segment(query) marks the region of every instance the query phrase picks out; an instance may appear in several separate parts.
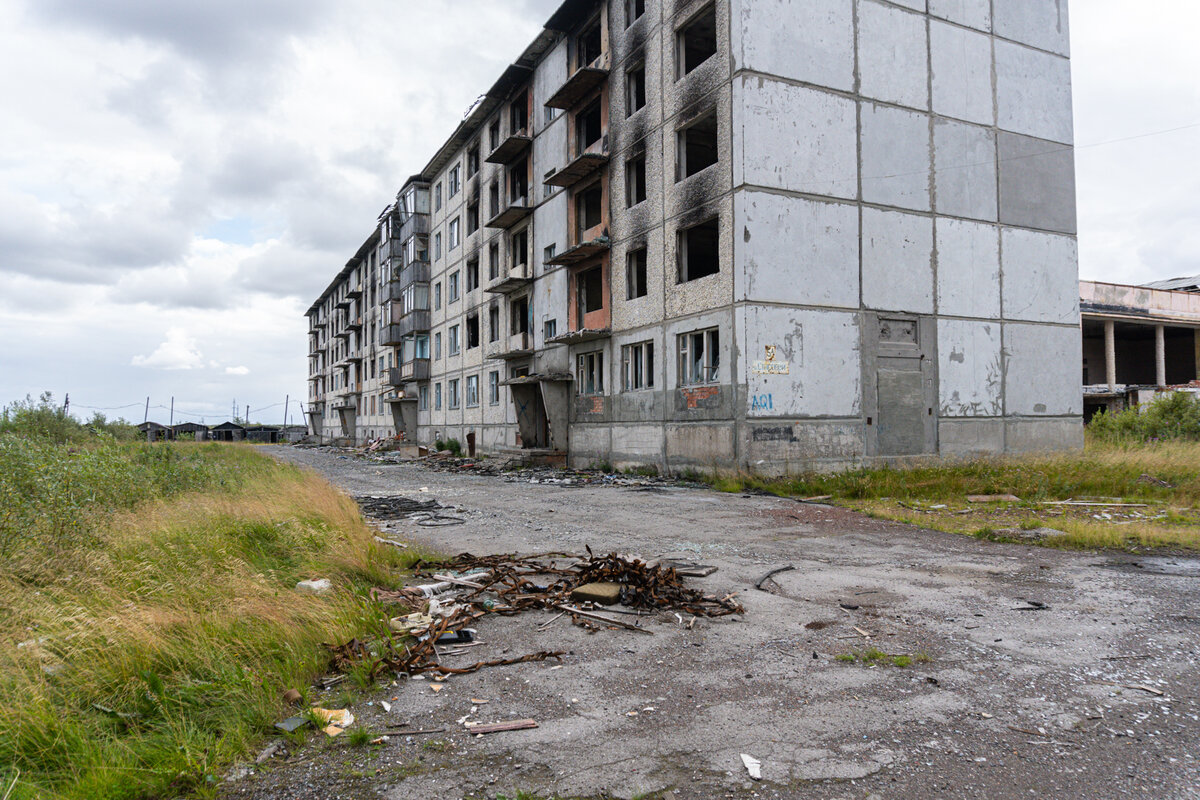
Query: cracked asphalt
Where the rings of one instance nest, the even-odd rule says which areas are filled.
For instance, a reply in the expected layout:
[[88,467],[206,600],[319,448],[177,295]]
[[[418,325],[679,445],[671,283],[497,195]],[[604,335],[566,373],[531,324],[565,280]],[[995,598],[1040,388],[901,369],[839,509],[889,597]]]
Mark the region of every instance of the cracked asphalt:
[[[330,450],[264,448],[274,457],[316,470],[348,493],[431,497],[461,509],[464,525],[425,529],[405,520],[379,524],[390,535],[450,554],[594,550],[647,557],[679,556],[719,567],[715,574],[688,582],[713,593],[738,592],[745,616],[697,620],[692,630],[665,611],[641,622],[654,636],[616,629],[591,634],[561,618],[539,633],[548,611],[479,620],[480,645],[457,659],[461,664],[549,649],[569,651],[562,660],[503,667],[450,678],[437,694],[426,680],[399,679],[354,706],[358,723],[383,733],[393,724],[445,732],[419,736],[394,735],[380,748],[352,748],[336,739],[302,747],[222,789],[229,798],[491,798],[523,792],[546,797],[795,798],[1200,797],[1198,669],[1200,563],[1181,557],[1062,551],[988,542],[870,519],[841,509],[770,497],[722,494],[702,489],[531,483],[352,458]],[[540,727],[477,737],[461,721],[492,722],[529,717]],[[848,660],[871,649],[914,659],[909,666]],[[763,781],[751,781],[742,763],[741,753],[761,760]],[[753,584],[766,570],[794,564],[760,591]]]

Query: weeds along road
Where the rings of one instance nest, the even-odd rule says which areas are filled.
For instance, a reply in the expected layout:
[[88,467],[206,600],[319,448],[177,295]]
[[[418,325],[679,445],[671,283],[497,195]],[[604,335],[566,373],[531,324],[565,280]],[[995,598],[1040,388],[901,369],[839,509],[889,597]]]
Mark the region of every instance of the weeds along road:
[[[378,749],[351,749],[331,739],[294,763],[285,763],[225,790],[230,797],[494,798],[525,792],[538,797],[811,798],[1200,797],[1200,718],[1197,652],[1200,647],[1200,572],[1126,554],[1069,552],[986,542],[877,521],[837,509],[778,499],[672,487],[634,488],[549,485],[427,470],[416,464],[380,464],[325,451],[269,447],[272,456],[315,469],[351,494],[402,494],[460,507],[466,524],[436,529],[396,521],[390,534],[445,552],[611,551],[648,558],[676,555],[719,567],[712,576],[688,582],[713,593],[737,592],[746,616],[698,620],[691,630],[665,611],[645,624],[654,636],[616,629],[590,634],[562,619],[538,632],[549,612],[480,619],[478,646],[463,663],[552,649],[570,651],[558,669],[551,661],[498,668],[450,679],[439,694],[426,681],[402,680],[375,693],[374,700],[396,698],[388,715],[365,700],[353,709],[360,722],[382,732],[389,723],[446,730],[435,737],[396,737]],[[472,737],[460,721],[465,716],[486,722],[534,717],[537,728]],[[915,659],[909,666],[861,657],[871,649]],[[753,585],[768,569],[795,564],[761,591]],[[762,761],[762,782],[749,780],[742,753]]]

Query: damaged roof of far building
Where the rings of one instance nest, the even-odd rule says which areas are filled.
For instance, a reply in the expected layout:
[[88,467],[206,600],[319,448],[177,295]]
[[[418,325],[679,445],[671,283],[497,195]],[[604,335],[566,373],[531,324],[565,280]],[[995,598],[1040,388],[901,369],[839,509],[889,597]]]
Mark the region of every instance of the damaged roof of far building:
[[1154,289],[1200,293],[1200,275],[1186,277],[1180,277],[1144,284],[1145,287]]

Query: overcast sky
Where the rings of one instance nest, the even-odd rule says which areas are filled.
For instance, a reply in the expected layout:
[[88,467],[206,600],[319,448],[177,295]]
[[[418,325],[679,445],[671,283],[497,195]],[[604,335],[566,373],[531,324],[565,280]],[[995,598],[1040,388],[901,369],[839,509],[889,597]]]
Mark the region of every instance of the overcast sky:
[[[94,406],[139,422],[149,394],[152,418],[167,422],[165,407],[174,395],[177,420],[226,420],[234,400],[263,422],[282,422],[284,395],[291,395],[294,422],[306,392],[306,325],[301,315],[366,236],[405,178],[421,169],[474,99],[534,37],[558,0],[22,0],[0,0],[0,342],[0,403],[48,389],[85,417]],[[1193,40],[1200,23],[1196,0],[1124,0],[1073,0],[1071,15],[1082,278],[1139,282],[1200,272],[1200,47]]]

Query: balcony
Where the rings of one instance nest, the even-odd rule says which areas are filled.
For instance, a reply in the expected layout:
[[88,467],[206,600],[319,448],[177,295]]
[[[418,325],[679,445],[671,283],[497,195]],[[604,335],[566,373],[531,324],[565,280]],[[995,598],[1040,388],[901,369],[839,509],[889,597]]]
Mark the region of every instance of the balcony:
[[512,199],[509,204],[497,214],[485,223],[485,227],[494,228],[509,228],[519,222],[532,213],[533,209],[525,196]]
[[348,309],[350,306],[352,301],[349,296],[344,296],[335,303],[334,308],[339,309]]
[[426,358],[420,358],[401,363],[398,367],[389,368],[386,383],[392,386],[400,386],[408,382],[428,380],[430,375],[430,360]]
[[533,279],[531,267],[527,264],[521,264],[510,267],[506,270],[502,270],[495,280],[485,291],[489,293],[504,294],[509,293],[530,283]]
[[386,326],[383,330],[380,342],[385,345],[399,345],[405,337],[416,332],[427,332],[430,328],[430,313],[427,309],[408,312],[400,321]]
[[361,315],[350,319],[346,322],[346,329],[352,331],[357,331],[361,330],[363,324]]
[[581,329],[567,332],[551,338],[547,340],[547,344],[562,345],[574,345],[610,337],[611,333],[611,328],[603,328],[601,329]]
[[347,327],[343,328],[334,334],[334,338],[348,340],[352,334],[352,331]]
[[352,411],[356,409],[357,398],[352,394],[347,393],[339,396],[334,399],[331,405],[331,409],[335,411],[340,411],[345,410]]
[[363,290],[361,282],[351,286],[347,292],[347,298],[356,299],[362,296]]
[[502,164],[507,164],[525,151],[531,145],[532,139],[525,128],[511,134],[498,145],[484,160],[489,163]]
[[407,242],[413,235],[419,235],[428,234],[429,230],[429,214],[413,214],[404,220],[400,227],[399,238],[400,242]]
[[415,261],[400,269],[394,276],[390,284],[390,299],[395,300],[399,299],[399,292],[413,283],[428,283],[430,279],[430,265],[428,261]]
[[487,358],[495,360],[503,360],[523,357],[533,353],[533,337],[528,333],[516,333],[488,346],[487,351]]
[[549,259],[544,262],[545,266],[568,266],[582,262],[610,249],[610,241],[608,237],[603,236],[576,245]]
[[560,109],[568,109],[574,106],[583,98],[606,81],[609,74],[609,70],[597,67],[589,66],[581,68],[571,75],[557,91],[545,102],[545,106]]
[[605,149],[596,151],[586,151],[580,154],[563,168],[557,171],[544,180],[544,184],[562,187],[569,187],[596,173],[608,163],[609,156]]

